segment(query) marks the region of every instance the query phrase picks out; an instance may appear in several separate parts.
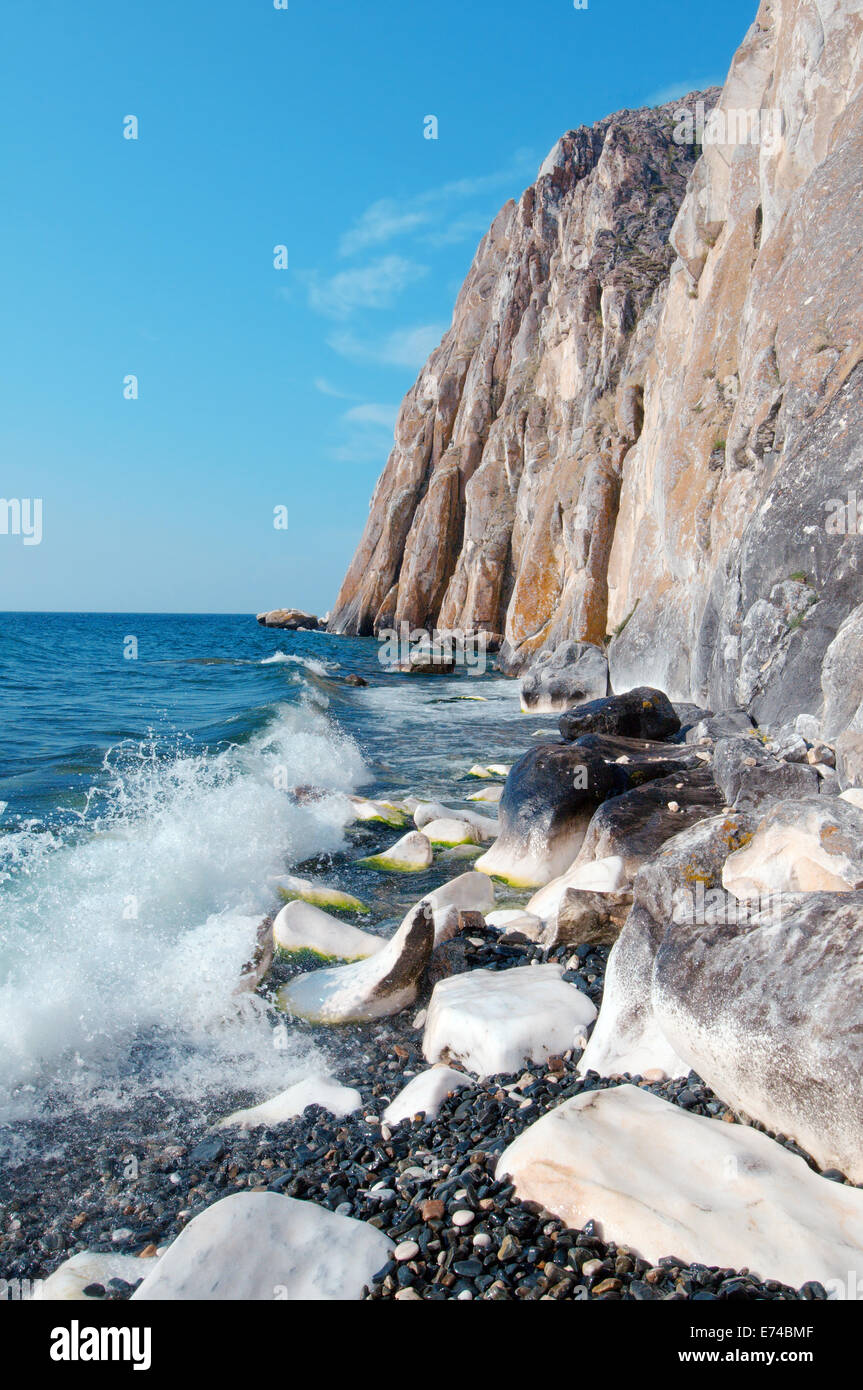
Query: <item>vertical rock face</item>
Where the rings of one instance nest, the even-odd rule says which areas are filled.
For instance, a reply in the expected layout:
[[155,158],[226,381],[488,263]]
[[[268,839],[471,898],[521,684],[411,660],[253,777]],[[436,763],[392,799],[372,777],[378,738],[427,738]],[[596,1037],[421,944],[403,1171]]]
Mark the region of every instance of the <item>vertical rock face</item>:
[[762,722],[779,723],[798,712],[822,712],[821,665],[841,622],[862,599],[860,539],[836,513],[861,476],[863,400],[860,360],[863,317],[863,200],[859,172],[863,148],[861,69],[862,8],[856,0],[779,0],[763,4],[734,61],[717,109],[726,112],[763,112],[760,143],[706,143],[670,239],[676,252],[645,387],[645,423],[640,437],[625,461],[621,500],[608,572],[610,626],[632,617],[608,652],[614,689],[645,681],[718,708],[742,703]]
[[673,141],[675,104],[652,111],[625,112],[563,136],[519,202],[505,205],[482,242],[458,299],[451,328],[404,401],[396,428],[396,444],[373,496],[368,524],[336,602],[329,629],[366,635],[398,622],[505,634],[504,665],[517,670],[539,649],[569,636],[600,643],[606,632],[606,574],[620,492],[622,459],[640,431],[645,365],[673,255],[667,239],[695,159],[694,147]]
[[697,113],[697,95],[652,111],[626,112],[563,136],[518,204],[506,204],[482,242],[456,306],[453,325],[403,404],[393,452],[376,489],[365,534],[338,597],[331,630],[369,634],[396,621],[503,633],[502,667],[517,672],[540,650],[568,640],[602,643],[610,631],[609,670],[614,691],[646,683],[716,709],[743,704],[762,723],[779,723],[802,712],[824,720],[849,769],[863,767],[863,705],[837,691],[837,675],[861,688],[863,587],[863,185],[863,6],[859,0],[764,0],[734,60],[722,94],[706,93],[707,127],[682,144],[678,108]]

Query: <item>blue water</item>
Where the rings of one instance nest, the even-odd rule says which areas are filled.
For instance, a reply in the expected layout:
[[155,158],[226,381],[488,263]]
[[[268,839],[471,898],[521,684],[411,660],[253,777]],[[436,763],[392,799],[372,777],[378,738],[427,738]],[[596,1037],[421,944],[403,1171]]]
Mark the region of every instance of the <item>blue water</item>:
[[[0,842],[0,1124],[70,1107],[123,1105],[142,1090],[204,1100],[245,1087],[263,1096],[281,1089],[327,1055],[329,1039],[296,1036],[288,1048],[274,1046],[274,1021],[263,997],[234,995],[242,965],[250,958],[259,922],[275,905],[271,876],[323,855],[328,880],[348,884],[356,851],[344,797],[296,804],[285,788],[310,783],[334,792],[413,793],[458,801],[470,788],[457,785],[472,762],[512,759],[544,722],[518,714],[517,685],[496,675],[417,678],[386,672],[375,640],[264,630],[249,616],[0,614]],[[398,880],[370,889],[378,930],[388,930],[426,885]],[[344,684],[352,672],[370,682],[365,689]],[[381,827],[383,844],[397,836]]]

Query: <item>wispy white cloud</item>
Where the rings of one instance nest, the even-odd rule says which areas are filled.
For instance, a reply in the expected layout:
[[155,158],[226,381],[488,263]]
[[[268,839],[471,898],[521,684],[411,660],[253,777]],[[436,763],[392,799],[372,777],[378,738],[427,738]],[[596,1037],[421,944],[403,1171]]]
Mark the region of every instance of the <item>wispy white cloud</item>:
[[357,400],[356,395],[345,391],[335,386],[326,379],[321,377],[317,377],[314,382],[314,387],[320,394],[337,399],[348,400]]
[[395,255],[389,255],[361,267],[340,272],[325,280],[316,274],[308,278],[309,305],[314,311],[335,319],[345,319],[358,309],[390,307],[399,293],[409,285],[424,277],[428,272],[428,268],[408,259]]
[[[465,239],[477,229],[484,230],[488,223],[488,210],[452,219],[450,211],[452,204],[462,205],[469,200],[511,187],[517,180],[534,177],[537,158],[535,152],[523,149],[516,151],[508,167],[485,175],[451,181],[405,199],[388,197],[377,200],[366,209],[342,238],[339,249],[342,256],[349,256],[373,246],[380,246],[401,236],[425,230],[424,240],[436,240],[436,244]],[[435,234],[433,229],[449,216],[449,225]]]
[[340,245],[340,255],[348,256],[372,246],[387,242],[426,223],[429,219],[429,213],[415,206],[413,210],[401,207],[395,199],[385,197],[370,205],[360,217],[353,228],[342,237]]
[[342,440],[329,451],[332,458],[339,462],[356,463],[383,462],[392,448],[394,427],[398,411],[397,405],[375,403],[363,403],[352,408],[343,414],[340,421]]
[[668,84],[662,88],[653,92],[644,98],[644,105],[653,107],[664,105],[694,92],[704,91],[712,87],[724,85],[724,77],[715,75],[708,78],[694,78]]
[[447,325],[435,323],[395,330],[381,339],[373,341],[359,339],[352,332],[345,330],[332,334],[328,340],[328,345],[341,356],[357,361],[418,369],[437,345],[446,330]]
[[350,408],[343,417],[346,422],[352,423],[374,425],[391,431],[394,427],[399,407],[395,405],[368,403]]
[[489,218],[480,212],[455,217],[451,222],[427,234],[423,240],[432,246],[439,247],[454,244],[468,240],[479,240],[489,228]]

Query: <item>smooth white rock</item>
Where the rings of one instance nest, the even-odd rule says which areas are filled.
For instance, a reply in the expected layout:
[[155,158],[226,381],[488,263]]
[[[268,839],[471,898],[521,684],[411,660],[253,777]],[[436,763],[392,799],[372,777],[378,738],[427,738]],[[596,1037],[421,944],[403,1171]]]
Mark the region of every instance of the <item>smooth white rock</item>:
[[395,828],[401,828],[405,825],[410,813],[406,805],[402,803],[380,801],[354,796],[348,796],[355,822],[378,822],[390,825]]
[[413,812],[414,825],[421,830],[430,822],[443,817],[456,814],[452,809],[437,801],[419,801]]
[[415,1258],[420,1252],[420,1247],[414,1240],[408,1240],[400,1243],[393,1252],[393,1258],[399,1262],[404,1262]]
[[391,1125],[420,1113],[424,1113],[428,1119],[435,1119],[442,1103],[451,1092],[474,1085],[470,1077],[445,1065],[438,1065],[421,1072],[406,1085],[384,1111],[384,1119]]
[[[470,810],[462,810],[448,807],[438,802],[426,802],[419,805],[414,812],[414,821],[418,829],[423,830],[434,843],[435,837],[429,830],[429,826],[440,821],[465,822],[476,830],[477,834],[471,842],[479,843],[493,839],[499,832],[498,819]],[[450,843],[459,843],[464,842],[460,840]]]
[[573,1047],[576,1037],[596,1018],[596,1007],[580,990],[562,980],[563,968],[555,963],[531,967],[519,967],[503,971],[474,970],[439,981],[432,992],[423,1040],[423,1052],[428,1061],[458,1060],[470,1071],[481,1077],[519,1070],[526,1061],[542,1062]]
[[419,872],[430,866],[433,861],[433,855],[431,843],[425,835],[417,831],[412,831],[402,837],[391,846],[375,854],[364,857],[357,861],[361,866],[395,872]]
[[354,1113],[362,1107],[362,1098],[357,1090],[343,1086],[331,1077],[321,1074],[317,1074],[305,1078],[274,1097],[253,1107],[235,1112],[217,1123],[216,1128],[238,1127],[242,1129],[249,1129],[261,1126],[274,1126],[303,1113],[307,1106],[314,1104],[323,1107],[338,1118]]
[[272,1192],[236,1193],[215,1203],[190,1222],[164,1254],[157,1267],[132,1297],[137,1300],[188,1300],[339,1301],[360,1299],[363,1289],[390,1256],[391,1241],[374,1227],[348,1217],[340,1216],[310,1202],[300,1201]]
[[94,1301],[84,1294],[84,1289],[94,1283],[106,1287],[112,1278],[119,1278],[131,1284],[153,1272],[158,1262],[156,1258],[144,1258],[123,1254],[83,1251],[64,1261],[41,1285],[36,1286],[35,1296],[39,1300],[64,1301]]
[[476,764],[471,767],[466,775],[483,779],[489,779],[493,777],[499,777],[505,779],[511,769],[512,764],[503,764],[498,763],[485,765]]
[[503,794],[503,786],[498,784],[490,786],[469,794],[466,799],[475,802],[496,804],[500,802]]
[[[435,932],[434,944],[437,946],[456,935],[459,929],[459,912],[476,911],[485,915],[494,905],[494,887],[487,876],[472,870],[456,877],[427,894],[421,901],[431,907]],[[420,904],[416,903],[410,910],[401,925],[405,925]]]
[[709,1266],[750,1268],[762,1279],[775,1279],[797,1288],[809,1280],[847,1282],[849,1270],[863,1276],[863,1191],[826,1181],[775,1141],[755,1129],[698,1116],[629,1084],[617,1088],[582,1093],[552,1110],[522,1133],[502,1154],[497,1167],[498,1179],[509,1173],[521,1200],[537,1201],[574,1229],[596,1219],[603,1240],[625,1246],[653,1263],[668,1254]]
[[587,863],[576,864],[536,892],[527,903],[526,910],[546,923],[555,924],[564,895],[569,888],[602,892],[615,892],[628,884],[624,861],[619,855]]
[[427,823],[423,830],[433,847],[448,848],[463,845],[475,845],[482,842],[482,836],[478,829],[465,820],[453,818],[440,818]]
[[487,924],[505,931],[522,931],[526,936],[535,931],[542,926],[542,921],[537,915],[520,908],[518,909],[500,909],[487,914],[486,919]]
[[353,896],[333,887],[293,875],[281,875],[272,877],[269,881],[283,898],[289,901],[298,899],[321,908],[367,913],[371,910],[365,903]]
[[433,947],[434,930],[431,910],[421,903],[408,914],[399,929],[374,956],[360,962],[304,973],[295,977],[279,989],[277,999],[280,1008],[313,1022],[329,1024],[364,1021],[395,1014],[415,1001],[419,978],[424,970]]
[[302,899],[294,899],[281,909],[273,923],[273,939],[275,948],[284,953],[312,952],[323,959],[353,961],[367,958],[381,950],[384,940],[341,921]]
[[722,871],[722,886],[741,901],[778,892],[850,891],[863,887],[863,814],[848,798],[810,795],[804,798],[778,802],[768,810],[748,844],[728,856]]
[[535,890],[566,874],[572,867],[581,849],[594,812],[594,806],[588,806],[572,817],[565,828],[551,836],[534,826],[529,829],[524,823],[518,828],[511,826],[502,832],[491,846],[476,862],[476,869],[505,882],[514,888]]
[[607,961],[600,1013],[587,1046],[577,1065],[580,1076],[592,1070],[605,1077],[627,1074],[645,1076],[650,1072],[669,1078],[686,1077],[691,1066],[681,1059],[659,1026],[651,1002],[651,980],[656,951],[653,921],[644,908],[636,905],[631,911],[619,938],[613,945]]
[[859,809],[863,810],[863,788],[851,787],[840,793],[840,799],[845,800]]

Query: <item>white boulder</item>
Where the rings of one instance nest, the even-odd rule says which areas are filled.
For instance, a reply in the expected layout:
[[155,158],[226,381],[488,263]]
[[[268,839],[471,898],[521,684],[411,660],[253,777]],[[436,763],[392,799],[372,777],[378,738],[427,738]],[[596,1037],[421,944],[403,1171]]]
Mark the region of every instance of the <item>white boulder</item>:
[[525,936],[532,937],[543,928],[542,920],[534,914],[523,909],[500,909],[486,915],[486,923],[505,932],[522,932]]
[[[470,842],[479,843],[492,840],[497,834],[499,829],[497,819],[469,809],[463,810],[454,809],[437,802],[420,803],[414,812],[414,821],[418,829],[422,829],[435,844],[435,837],[428,827],[447,821],[466,823],[477,832]],[[463,843],[468,841],[460,839],[448,841],[445,843]]]
[[410,811],[405,803],[379,801],[356,796],[348,796],[355,822],[383,823],[395,828],[402,828],[407,822]]
[[624,861],[619,855],[591,862],[574,864],[565,873],[554,879],[536,892],[527,903],[527,911],[548,923],[556,923],[559,910],[567,890],[571,888],[601,892],[617,892],[628,883]]
[[35,1296],[39,1300],[62,1301],[92,1301],[84,1292],[87,1287],[96,1284],[106,1287],[111,1279],[120,1278],[131,1285],[153,1272],[158,1261],[154,1258],[142,1258],[135,1256],[107,1252],[83,1251],[64,1261],[41,1285],[37,1285]]
[[304,879],[295,875],[281,875],[273,877],[270,881],[280,896],[286,901],[301,900],[317,907],[338,911],[369,913],[371,909],[359,899],[336,888],[311,880]]
[[500,1157],[496,1175],[510,1174],[520,1199],[538,1202],[574,1229],[595,1219],[604,1239],[627,1247],[653,1263],[668,1255],[710,1266],[752,1269],[761,1279],[775,1279],[796,1288],[810,1280],[847,1283],[849,1270],[863,1276],[863,1192],[821,1178],[774,1140],[748,1126],[730,1124],[694,1115],[631,1085],[582,1093],[551,1111],[523,1132]]
[[482,843],[482,837],[479,831],[466,820],[451,817],[436,819],[427,823],[423,829],[432,846],[438,848],[450,848],[463,845],[476,845]]
[[284,906],[273,922],[273,946],[284,955],[311,954],[323,960],[357,961],[373,955],[383,947],[384,940],[337,919],[301,899],[295,899]]
[[368,1224],[331,1212],[311,1202],[299,1201],[273,1192],[245,1192],[223,1198],[193,1219],[166,1251],[155,1269],[133,1295],[134,1300],[342,1301],[359,1299],[374,1275],[388,1259],[392,1246],[387,1237]]
[[303,1079],[274,1097],[256,1106],[238,1111],[218,1122],[215,1128],[237,1127],[246,1130],[262,1126],[275,1126],[304,1113],[309,1105],[321,1106],[338,1118],[354,1113],[362,1107],[362,1097],[357,1090],[342,1085],[329,1076],[317,1074]]
[[387,849],[371,856],[365,856],[356,862],[363,867],[392,872],[419,872],[429,867],[433,861],[433,854],[430,840],[422,833],[414,831],[408,833]]
[[810,795],[775,803],[760,822],[749,843],[727,857],[722,874],[723,887],[739,899],[757,898],[775,892],[849,892],[863,887],[863,813],[846,799]]
[[437,946],[455,936],[459,930],[459,916],[461,912],[476,911],[485,915],[494,905],[494,887],[487,876],[472,870],[460,875],[427,894],[419,903],[412,907],[403,922],[402,927],[423,903],[431,909],[434,926],[434,945]]
[[561,978],[563,971],[560,965],[550,964],[502,971],[474,970],[445,979],[436,984],[430,1001],[423,1040],[423,1053],[429,1062],[456,1060],[478,1077],[517,1071],[527,1062],[540,1062],[570,1050],[596,1016],[596,1008],[587,996]]
[[452,1093],[462,1088],[472,1086],[473,1082],[465,1074],[445,1065],[438,1065],[421,1072],[407,1084],[384,1111],[383,1120],[390,1125],[423,1112],[428,1120],[435,1118],[443,1101]]
[[374,956],[360,962],[301,974],[280,988],[277,995],[278,1007],[309,1021],[324,1024],[366,1021],[395,1014],[415,1001],[419,980],[429,960],[434,945],[434,927],[432,911],[423,901],[407,916],[399,929]]
[[503,793],[503,786],[499,784],[486,787],[469,794],[466,799],[475,802],[495,804],[499,803]]

